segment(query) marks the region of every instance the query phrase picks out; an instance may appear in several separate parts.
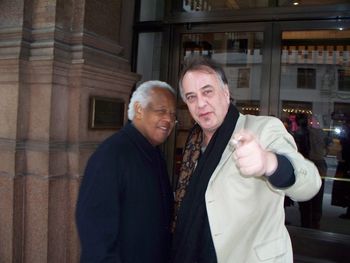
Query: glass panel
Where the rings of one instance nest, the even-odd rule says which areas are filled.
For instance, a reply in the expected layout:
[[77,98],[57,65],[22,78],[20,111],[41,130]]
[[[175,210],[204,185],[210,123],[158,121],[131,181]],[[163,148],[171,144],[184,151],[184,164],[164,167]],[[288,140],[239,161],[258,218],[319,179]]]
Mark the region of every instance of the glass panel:
[[140,19],[138,19],[142,22],[147,21],[153,21],[162,20],[162,19],[164,15],[164,0],[140,0]]
[[154,79],[160,79],[160,68],[161,50],[162,32],[151,32],[149,33],[140,33],[139,36],[138,48],[137,65],[137,73],[142,76],[141,82]]
[[182,6],[183,11],[188,12],[204,11],[225,10],[229,9],[233,10],[254,8],[271,7],[304,6],[336,4],[348,3],[348,0],[280,0],[276,1],[266,0],[248,1],[244,0],[182,0],[183,3]]
[[280,95],[281,118],[297,142],[298,148],[301,153],[316,164],[322,177],[323,185],[318,195],[308,202],[294,202],[286,199],[286,219],[287,223],[298,226],[320,229],[324,231],[350,234],[350,213],[349,209],[350,203],[350,30],[315,30],[313,31],[285,31],[282,35]]
[[305,6],[322,5],[326,5],[337,4],[348,3],[348,0],[278,0],[278,5],[279,7],[286,6]]
[[[242,113],[246,113],[259,115],[260,99],[260,90],[262,61],[263,32],[218,32],[216,33],[192,34],[183,34],[181,42],[182,47],[181,62],[186,57],[196,55],[208,56],[212,58],[222,65],[226,73],[231,94],[233,94],[234,100],[233,102]],[[178,110],[178,121],[176,143],[176,160],[175,176],[177,176],[181,158],[182,148],[184,146],[188,130],[192,127],[193,123],[186,106],[182,101],[179,101]]]

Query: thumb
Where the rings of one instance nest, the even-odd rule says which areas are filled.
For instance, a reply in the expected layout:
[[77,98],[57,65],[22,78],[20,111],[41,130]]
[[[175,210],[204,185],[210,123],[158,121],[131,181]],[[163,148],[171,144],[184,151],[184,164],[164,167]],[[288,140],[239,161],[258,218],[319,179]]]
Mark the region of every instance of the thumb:
[[233,137],[230,142],[232,146],[238,147],[247,143],[248,143],[255,139],[254,134],[247,130],[241,130],[233,135]]

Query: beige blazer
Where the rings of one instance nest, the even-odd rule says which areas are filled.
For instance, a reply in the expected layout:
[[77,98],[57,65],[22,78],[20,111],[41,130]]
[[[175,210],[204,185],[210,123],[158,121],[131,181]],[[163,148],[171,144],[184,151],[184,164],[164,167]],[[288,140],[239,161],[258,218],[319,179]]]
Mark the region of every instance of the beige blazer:
[[289,159],[295,170],[296,181],[293,186],[285,189],[277,189],[272,186],[265,177],[246,177],[240,174],[232,157],[234,149],[229,144],[226,148],[220,161],[209,182],[206,192],[205,198],[210,227],[217,256],[218,263],[252,263],[259,262],[270,263],[274,262],[293,263],[293,258],[291,242],[285,225],[284,200],[285,195],[296,201],[304,201],[313,197],[318,191],[321,185],[321,180],[315,165],[297,152],[297,148],[292,136],[288,133],[279,119],[272,117],[244,115],[240,115],[234,133],[244,128],[256,134],[261,144],[264,148],[283,155]]

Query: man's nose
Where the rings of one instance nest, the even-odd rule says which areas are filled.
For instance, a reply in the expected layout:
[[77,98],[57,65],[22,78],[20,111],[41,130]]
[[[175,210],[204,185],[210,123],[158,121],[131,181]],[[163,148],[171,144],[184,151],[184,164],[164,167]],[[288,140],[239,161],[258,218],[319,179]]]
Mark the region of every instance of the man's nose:
[[199,95],[197,98],[197,104],[199,108],[203,108],[207,103],[206,98],[203,96]]
[[164,119],[170,122],[171,123],[176,123],[176,117],[175,113],[174,113],[170,111],[165,111],[163,115],[163,119]]

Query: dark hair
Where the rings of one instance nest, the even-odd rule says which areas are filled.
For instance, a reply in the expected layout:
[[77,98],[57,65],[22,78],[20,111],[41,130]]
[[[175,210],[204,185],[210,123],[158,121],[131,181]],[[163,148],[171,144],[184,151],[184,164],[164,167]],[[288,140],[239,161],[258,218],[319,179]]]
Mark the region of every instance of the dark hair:
[[222,67],[217,62],[212,59],[208,57],[200,56],[191,56],[189,57],[188,57],[184,60],[183,67],[180,73],[179,78],[179,87],[181,96],[184,100],[183,96],[182,81],[184,77],[185,74],[190,71],[196,71],[203,70],[209,72],[207,73],[212,73],[211,71],[217,75],[220,81],[224,84],[228,84],[228,82],[224,71]]
[[296,121],[299,126],[305,128],[308,126],[308,115],[305,113],[297,113],[296,116]]

